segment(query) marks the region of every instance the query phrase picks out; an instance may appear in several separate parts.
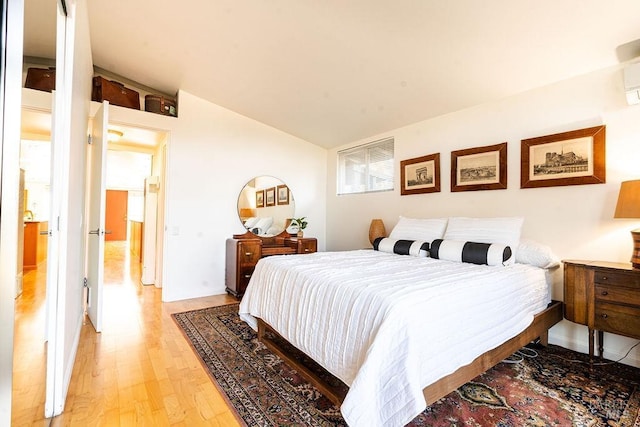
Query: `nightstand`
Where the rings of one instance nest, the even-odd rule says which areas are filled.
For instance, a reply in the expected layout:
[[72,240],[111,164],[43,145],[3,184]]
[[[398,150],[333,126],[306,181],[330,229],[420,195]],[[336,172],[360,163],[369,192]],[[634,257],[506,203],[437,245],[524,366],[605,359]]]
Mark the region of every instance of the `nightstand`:
[[594,345],[594,332],[598,330],[598,353],[601,358],[604,350],[603,338],[603,332],[608,332],[633,338],[640,339],[640,270],[632,268],[631,263],[618,263],[598,261],[583,261],[565,260],[564,265],[564,315],[566,319],[589,327],[589,357],[593,361]]

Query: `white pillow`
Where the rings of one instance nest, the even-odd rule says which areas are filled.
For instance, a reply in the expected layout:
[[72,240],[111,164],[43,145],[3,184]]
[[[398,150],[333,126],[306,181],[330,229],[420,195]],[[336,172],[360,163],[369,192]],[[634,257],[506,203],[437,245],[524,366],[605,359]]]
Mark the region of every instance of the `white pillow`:
[[281,228],[276,226],[272,225],[266,232],[265,234],[273,236],[279,234],[282,230]]
[[273,222],[273,218],[271,217],[263,217],[258,220],[251,228],[251,230],[258,229],[258,233],[256,234],[264,234],[271,226]]
[[444,233],[447,226],[447,218],[423,219],[409,218],[400,216],[398,222],[392,230],[389,237],[393,239],[412,240],[430,242],[436,239],[443,238]]
[[254,227],[255,225],[260,219],[259,217],[251,217],[251,218],[246,219],[244,223],[245,227],[249,229]]
[[550,247],[530,239],[521,239],[517,250],[515,259],[517,263],[528,264],[541,268],[548,269],[556,267],[560,265],[560,260],[553,252]]
[[520,241],[521,229],[525,218],[518,217],[478,218],[453,217],[449,219],[446,230],[444,234],[444,239],[449,240],[466,241],[484,243],[497,243],[509,246],[515,256]]

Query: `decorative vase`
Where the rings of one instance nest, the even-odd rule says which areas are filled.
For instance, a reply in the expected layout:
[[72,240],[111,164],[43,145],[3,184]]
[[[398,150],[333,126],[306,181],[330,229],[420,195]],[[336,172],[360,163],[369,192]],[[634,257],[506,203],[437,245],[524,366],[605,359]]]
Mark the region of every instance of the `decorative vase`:
[[297,235],[298,238],[303,238],[303,234],[304,234],[302,230],[298,230]]
[[381,219],[372,219],[369,230],[369,239],[372,245],[377,237],[386,237],[386,232],[384,224]]

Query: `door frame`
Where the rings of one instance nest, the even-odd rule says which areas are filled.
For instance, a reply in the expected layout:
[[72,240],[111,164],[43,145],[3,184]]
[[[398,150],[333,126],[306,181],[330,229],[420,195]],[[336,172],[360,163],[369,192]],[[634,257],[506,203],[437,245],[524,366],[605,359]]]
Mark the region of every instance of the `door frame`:
[[[21,105],[23,49],[24,5],[21,0],[4,0],[2,4],[0,14],[0,142],[0,200],[3,206],[18,206],[19,194],[19,152]],[[0,425],[11,425],[13,372],[13,348],[15,305],[15,284],[18,268],[18,223],[22,216],[17,209],[4,209],[0,214],[0,379]]]

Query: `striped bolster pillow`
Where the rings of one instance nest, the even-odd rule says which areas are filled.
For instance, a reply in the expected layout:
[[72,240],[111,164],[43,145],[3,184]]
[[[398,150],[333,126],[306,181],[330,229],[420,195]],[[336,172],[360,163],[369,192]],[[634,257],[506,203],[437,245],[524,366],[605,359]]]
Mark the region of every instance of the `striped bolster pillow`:
[[388,238],[382,237],[374,239],[373,248],[374,250],[402,255],[407,255],[419,257],[427,257],[429,253],[429,242]]
[[502,244],[496,244],[469,242],[450,240],[437,239],[432,242],[430,249],[430,254],[431,258],[478,264],[484,264],[492,266],[501,265],[506,265],[508,260],[512,257],[512,251],[510,247]]

